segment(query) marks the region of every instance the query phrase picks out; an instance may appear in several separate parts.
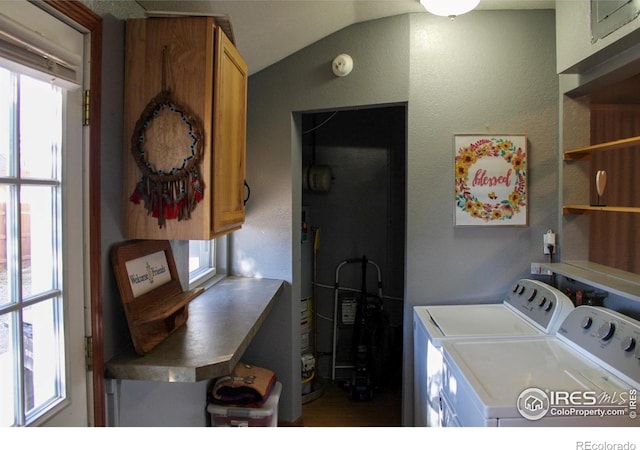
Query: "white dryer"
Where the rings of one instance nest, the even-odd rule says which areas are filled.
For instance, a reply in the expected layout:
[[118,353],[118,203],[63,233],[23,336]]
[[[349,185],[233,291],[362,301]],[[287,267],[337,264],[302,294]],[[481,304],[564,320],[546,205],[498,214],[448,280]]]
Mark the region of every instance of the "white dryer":
[[414,426],[438,426],[441,422],[440,394],[443,365],[441,347],[443,343],[452,340],[471,340],[493,338],[530,338],[554,333],[557,327],[574,307],[570,299],[558,290],[547,284],[536,280],[521,279],[510,291],[501,303],[421,306],[414,306]]
[[533,338],[526,340],[511,339],[475,341],[451,341],[443,344],[444,364],[444,376],[441,394],[441,426],[639,426],[637,396],[640,384],[640,322],[605,308],[580,305],[570,313],[553,336]]

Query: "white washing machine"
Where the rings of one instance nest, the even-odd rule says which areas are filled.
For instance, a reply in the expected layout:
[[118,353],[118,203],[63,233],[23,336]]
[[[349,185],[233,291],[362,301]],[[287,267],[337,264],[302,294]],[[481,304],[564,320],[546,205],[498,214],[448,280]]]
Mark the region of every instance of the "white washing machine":
[[602,307],[579,306],[570,313],[553,336],[516,340],[451,341],[443,343],[444,365],[444,377],[441,396],[443,426],[639,426],[637,395],[640,385],[640,322]]
[[414,426],[438,426],[441,422],[440,394],[443,364],[441,348],[442,344],[450,340],[457,340],[497,338],[530,338],[554,333],[556,328],[574,307],[570,299],[558,290],[547,284],[536,280],[522,279],[514,286],[501,303],[489,304],[414,306]]

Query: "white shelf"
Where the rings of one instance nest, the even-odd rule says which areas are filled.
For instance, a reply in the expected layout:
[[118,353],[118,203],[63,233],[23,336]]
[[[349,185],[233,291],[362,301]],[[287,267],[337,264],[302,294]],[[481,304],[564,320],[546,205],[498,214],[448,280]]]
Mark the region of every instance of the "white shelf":
[[624,271],[588,261],[568,261],[559,263],[540,263],[541,268],[550,270],[554,273],[576,280],[611,293],[619,295],[636,301],[640,301],[640,275],[633,273]]

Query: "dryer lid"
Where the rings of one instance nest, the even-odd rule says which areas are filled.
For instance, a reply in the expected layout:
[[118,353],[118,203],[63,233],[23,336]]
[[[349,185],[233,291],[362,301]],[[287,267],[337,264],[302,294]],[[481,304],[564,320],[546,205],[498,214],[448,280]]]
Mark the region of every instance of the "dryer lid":
[[476,305],[465,305],[431,306],[426,309],[429,321],[425,326],[433,338],[456,338],[534,336],[541,335],[541,332],[502,304],[480,304]]

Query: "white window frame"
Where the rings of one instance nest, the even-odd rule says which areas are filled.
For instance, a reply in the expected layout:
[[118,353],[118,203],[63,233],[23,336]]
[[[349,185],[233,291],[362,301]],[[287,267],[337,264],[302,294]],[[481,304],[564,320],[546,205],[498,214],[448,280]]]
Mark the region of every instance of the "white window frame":
[[[69,308],[68,274],[61,267],[67,267],[68,258],[67,251],[67,231],[63,230],[65,219],[70,214],[67,181],[61,177],[61,171],[66,173],[67,155],[58,155],[59,159],[56,163],[55,173],[48,179],[38,179],[24,178],[19,167],[14,167],[2,181],[4,185],[11,186],[13,203],[21,205],[19,190],[24,187],[35,186],[50,187],[54,192],[53,209],[54,219],[53,254],[58,267],[55,271],[52,289],[32,297],[25,297],[25,293],[21,291],[20,275],[16,274],[10,275],[18,289],[12,295],[14,300],[0,308],[4,314],[17,314],[14,350],[19,355],[24,355],[26,351],[20,330],[24,323],[22,319],[23,311],[30,306],[53,300],[55,321],[52,325],[53,330],[59,341],[58,346],[59,351],[53,395],[49,400],[39,405],[32,412],[27,412],[24,403],[24,370],[22,363],[23,356],[19,357],[18,362],[16,384],[18,394],[15,399],[15,425],[24,426],[36,425],[49,418],[68,404],[71,388],[68,374],[70,369],[69,342],[68,326],[71,319],[66,312]],[[6,237],[15,243],[11,246],[15,249],[13,267],[20,270],[21,260],[17,242],[21,242],[20,219],[16,217]],[[14,73],[16,77],[25,76],[36,79],[29,70],[21,70],[4,61],[2,67]],[[61,108],[67,111],[68,92],[62,94]],[[21,148],[13,149],[20,159]],[[63,114],[61,125],[65,126],[63,122],[69,119]],[[20,214],[14,211],[12,215],[20,218]],[[75,214],[82,212],[74,208]],[[62,207],[62,201],[67,205]]]
[[[84,250],[88,200],[85,187],[86,178],[78,175],[85,173],[84,135],[82,125],[82,88],[86,58],[87,40],[78,30],[43,9],[37,1],[17,0],[6,4],[0,15],[0,28],[3,32],[3,42],[0,49],[0,56],[4,69],[49,82],[63,88],[62,117],[63,133],[61,147],[61,171],[62,179],[58,178],[59,196],[55,201],[61,208],[61,221],[56,234],[61,253],[57,254],[57,290],[61,289],[62,303],[56,319],[62,327],[56,333],[55,339],[62,343],[63,360],[55,381],[63,383],[57,390],[57,397],[28,414],[21,405],[14,405],[15,426],[86,426],[88,422],[87,371],[84,355],[86,333],[90,328],[85,328],[84,302],[87,292]],[[41,296],[29,298],[22,296],[22,305],[41,301]],[[18,177],[18,185],[26,185],[24,180]],[[37,183],[50,184],[48,178]],[[16,372],[19,384],[23,375]],[[18,340],[23,334],[15,330]]]
[[[202,259],[209,259],[209,267],[200,266],[193,271],[189,270],[189,289],[193,289],[201,286],[206,289],[217,283],[227,275],[228,263],[227,259],[228,255],[228,236],[224,236],[208,241],[199,241],[209,243],[209,246],[204,246],[203,253],[208,253],[208,255],[203,255],[199,254],[195,255],[191,254],[191,246],[189,246],[189,259],[197,256]],[[190,243],[195,241],[188,241]]]

